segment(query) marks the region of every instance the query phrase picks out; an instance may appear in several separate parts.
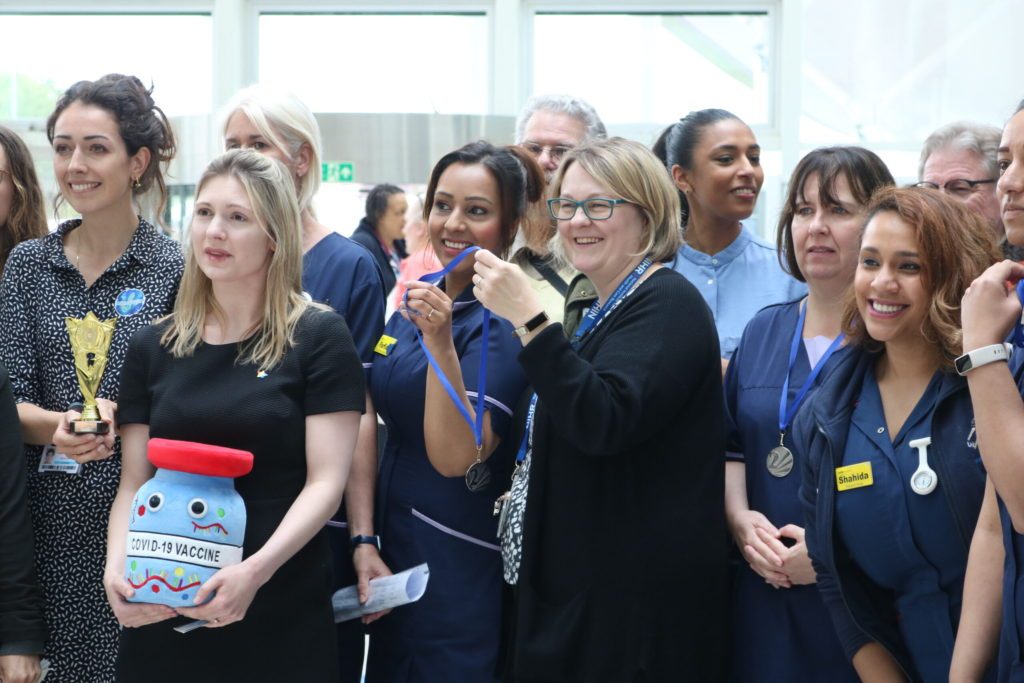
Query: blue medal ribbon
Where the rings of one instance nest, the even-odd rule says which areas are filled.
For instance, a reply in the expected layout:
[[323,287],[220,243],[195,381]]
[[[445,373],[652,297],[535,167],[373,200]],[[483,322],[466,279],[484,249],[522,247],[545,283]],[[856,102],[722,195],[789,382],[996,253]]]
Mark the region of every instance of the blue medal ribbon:
[[792,405],[788,405],[788,396],[790,376],[795,365],[797,355],[800,345],[805,322],[807,305],[800,310],[798,322],[792,340],[787,371],[780,398],[779,417],[780,434],[784,434],[810,389],[833,353],[838,349],[844,339],[844,334],[838,335],[815,365],[798,392]]
[[[481,325],[483,347],[480,358],[475,419],[466,408],[457,392],[423,341],[423,336],[418,326],[414,325],[419,343],[430,365],[433,369],[442,386],[473,432],[478,454],[482,451],[483,435],[483,416],[485,405],[487,362],[489,343],[489,328],[491,317],[490,311],[484,307]],[[464,250],[442,270],[422,276],[420,280],[434,285],[456,267],[468,255],[479,250],[479,247],[473,246]],[[408,310],[408,291],[406,291],[402,301]]]

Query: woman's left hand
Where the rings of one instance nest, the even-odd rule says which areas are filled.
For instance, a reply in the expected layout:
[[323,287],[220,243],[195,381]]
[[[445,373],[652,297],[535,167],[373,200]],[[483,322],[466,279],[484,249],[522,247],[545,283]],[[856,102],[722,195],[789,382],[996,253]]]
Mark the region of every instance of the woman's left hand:
[[[188,608],[176,608],[177,613],[192,619],[205,620],[208,628],[222,627],[243,619],[258,589],[262,586],[263,582],[246,562],[223,568],[206,581],[197,593],[194,602],[200,606]],[[215,597],[207,604],[201,604],[213,591],[217,591]]]
[[406,283],[407,289],[407,295],[399,311],[403,317],[412,322],[421,332],[426,340],[430,339],[451,337],[452,301],[444,291],[434,285],[418,281]]
[[808,554],[805,539],[805,532],[803,528],[793,524],[789,524],[779,529],[780,536],[793,539],[797,542],[783,554],[783,571],[787,574],[792,585],[807,585],[816,583],[816,574]]
[[489,251],[482,249],[476,252],[473,281],[475,297],[490,311],[516,325],[521,325],[535,316],[544,309],[527,276],[519,266],[504,261]]

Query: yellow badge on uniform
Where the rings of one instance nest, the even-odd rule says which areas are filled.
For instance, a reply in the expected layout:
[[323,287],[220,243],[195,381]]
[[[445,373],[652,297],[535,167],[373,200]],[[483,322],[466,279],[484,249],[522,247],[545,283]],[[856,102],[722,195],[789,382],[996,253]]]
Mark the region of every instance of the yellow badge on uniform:
[[382,335],[374,348],[374,352],[383,356],[388,356],[397,342],[397,339],[387,335]]
[[836,476],[837,491],[844,491],[873,485],[873,477],[871,464],[868,460],[864,462],[842,467],[836,468],[835,472]]

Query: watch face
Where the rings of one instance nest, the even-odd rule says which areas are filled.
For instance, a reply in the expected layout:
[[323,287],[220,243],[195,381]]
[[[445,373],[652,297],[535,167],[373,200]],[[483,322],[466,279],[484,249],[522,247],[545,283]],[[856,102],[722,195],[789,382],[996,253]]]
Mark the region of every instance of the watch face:
[[966,373],[974,367],[969,354],[961,356],[955,360],[955,367],[958,373],[962,375]]

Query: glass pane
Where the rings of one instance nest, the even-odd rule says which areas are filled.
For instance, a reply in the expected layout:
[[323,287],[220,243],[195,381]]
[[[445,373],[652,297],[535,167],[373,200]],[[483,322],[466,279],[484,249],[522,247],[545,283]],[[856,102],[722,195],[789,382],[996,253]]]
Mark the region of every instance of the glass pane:
[[264,84],[284,83],[315,112],[408,112],[454,114],[486,114],[488,105],[488,21],[485,14],[375,14],[301,15],[262,14],[259,20],[259,79]]
[[604,121],[611,124],[653,122],[665,125],[696,109],[712,107],[728,109],[751,125],[770,124],[770,27],[768,13],[600,14],[537,14],[534,22],[533,93],[570,93],[592,103]]
[[[212,97],[212,21],[208,15],[95,15],[48,14],[44,15],[0,15],[5,36],[0,43],[0,120],[45,119],[52,111],[58,97],[70,85],[80,80],[93,80],[112,72],[136,75],[144,84],[154,86],[153,98],[168,116],[210,113]],[[188,44],[177,49],[158,48],[157,43],[168,36],[179,37]],[[69,41],[83,41],[78,50],[64,47]]]

